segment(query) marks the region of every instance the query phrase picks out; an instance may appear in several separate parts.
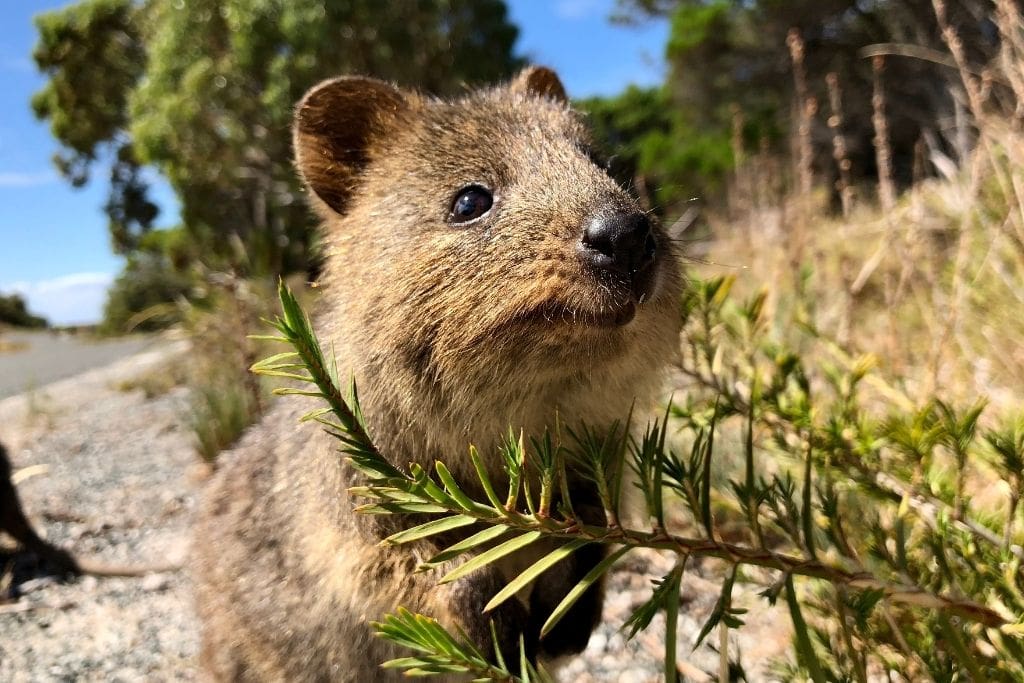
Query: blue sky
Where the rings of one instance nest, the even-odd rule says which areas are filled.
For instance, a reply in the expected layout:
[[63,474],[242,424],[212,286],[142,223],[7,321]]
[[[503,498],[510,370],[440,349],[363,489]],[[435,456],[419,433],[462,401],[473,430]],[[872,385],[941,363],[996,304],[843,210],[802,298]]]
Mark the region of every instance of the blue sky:
[[[28,99],[45,82],[35,69],[30,53],[35,42],[33,15],[68,4],[54,0],[19,0],[0,4],[0,115],[0,292],[18,291],[25,295],[32,310],[59,324],[89,323],[99,319],[106,289],[123,264],[110,250],[106,219],[101,209],[106,196],[105,169],[96,166],[93,181],[83,189],[73,189],[55,173],[51,160],[58,147],[44,125],[34,119]],[[616,0],[508,0],[512,20],[521,28],[517,50],[533,62],[556,68],[572,97],[618,93],[630,83],[649,85],[661,82],[664,69],[663,54],[668,28],[664,21],[647,22],[637,27],[612,25],[608,20]],[[178,212],[172,191],[158,181],[152,198],[162,207],[158,225],[172,225]]]

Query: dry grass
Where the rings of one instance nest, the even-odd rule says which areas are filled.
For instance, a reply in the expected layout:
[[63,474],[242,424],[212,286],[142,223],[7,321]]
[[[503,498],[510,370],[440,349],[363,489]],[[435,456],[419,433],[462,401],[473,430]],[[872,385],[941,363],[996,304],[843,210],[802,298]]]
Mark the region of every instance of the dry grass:
[[24,342],[16,342],[4,339],[0,336],[0,354],[9,353],[15,353],[23,351],[28,348],[28,344]]
[[193,341],[193,358],[189,365],[187,382],[191,389],[191,404],[189,421],[193,430],[197,454],[206,462],[214,463],[219,453],[233,444],[249,425],[257,421],[262,416],[269,391],[249,368],[266,353],[249,335],[265,333],[260,319],[270,317],[275,299],[272,283],[241,279],[225,274],[216,274],[208,278],[211,289],[206,306],[186,311],[185,325]]
[[26,350],[28,348],[28,344],[24,342],[19,342],[13,341],[4,337],[5,327],[0,324],[0,354],[9,353],[15,353]]
[[[210,288],[205,305],[187,310],[183,316],[185,328],[192,340],[192,351],[185,382],[191,390],[189,422],[193,431],[196,452],[204,461],[213,464],[221,451],[231,447],[247,428],[261,418],[268,404],[272,390],[278,383],[250,372],[250,368],[259,360],[280,350],[264,341],[252,339],[252,335],[266,335],[274,332],[264,321],[274,319],[279,314],[275,282],[268,280],[247,280],[226,274],[212,274],[207,279]],[[310,295],[303,277],[296,276],[289,283],[305,302]]]
[[178,358],[173,361],[162,367],[155,368],[140,375],[118,382],[115,387],[118,391],[127,392],[141,390],[147,400],[167,394],[176,387],[184,385],[188,382],[188,372]]
[[[921,144],[922,159],[934,170],[931,178],[920,180],[899,198],[891,190],[885,108],[899,104],[886,101],[880,63],[876,63],[875,117],[877,162],[882,171],[877,202],[850,202],[848,182],[841,189],[845,217],[826,210],[828,189],[819,184],[807,193],[805,153],[799,154],[791,190],[773,193],[773,171],[755,156],[747,159],[736,174],[731,216],[710,216],[715,237],[712,258],[745,270],[737,286],[750,293],[770,283],[769,304],[780,326],[807,321],[851,351],[878,354],[884,371],[912,401],[923,401],[936,393],[962,403],[984,395],[998,406],[1017,408],[1022,403],[1016,395],[1024,377],[1024,241],[1024,39],[1014,3],[998,2],[995,16],[1003,35],[1003,52],[987,81],[972,74],[964,65],[952,95],[963,100],[969,134],[977,143],[953,161],[933,145]],[[945,23],[941,0],[935,0],[941,29],[955,61],[962,62],[962,49],[954,28]],[[839,83],[832,78],[828,84],[833,96],[830,126],[834,135],[840,134]],[[804,104],[795,124],[794,149],[804,150],[809,108]],[[839,138],[834,142],[834,157],[842,180],[844,146]],[[704,266],[697,270],[702,275],[722,275],[722,266]],[[790,37],[797,67],[803,54],[797,37]]]

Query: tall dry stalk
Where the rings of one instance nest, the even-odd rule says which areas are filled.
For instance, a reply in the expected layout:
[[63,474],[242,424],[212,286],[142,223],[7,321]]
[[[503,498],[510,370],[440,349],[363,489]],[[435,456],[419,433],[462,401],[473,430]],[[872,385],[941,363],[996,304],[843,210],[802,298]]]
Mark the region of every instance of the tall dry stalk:
[[[984,105],[986,95],[984,82],[979,80],[968,62],[961,38],[955,28],[949,23],[945,0],[931,0],[941,36],[957,67],[966,96],[967,104],[978,134],[978,142],[973,153],[969,154],[970,174],[964,197],[965,207],[973,207],[976,203],[983,179],[983,170],[988,157],[993,177],[1003,186],[1006,196],[1011,196],[1000,170],[999,156],[988,133]],[[942,362],[951,339],[956,339],[967,356],[972,352],[963,341],[963,311],[967,304],[969,262],[976,215],[972,208],[965,208],[961,217],[950,292],[946,306],[946,318],[934,341],[930,361],[930,375],[933,385],[937,386],[941,380],[939,376]],[[986,155],[978,154],[978,148],[985,148]]]
[[731,107],[731,116],[732,128],[730,140],[734,166],[733,182],[734,186],[729,198],[737,216],[748,217],[753,207],[753,201],[750,177],[750,170],[747,166],[743,140],[743,131],[745,120],[742,109],[734,103]]
[[1015,3],[1010,0],[995,0],[995,8],[994,17],[1000,32],[1002,47],[1000,54],[1000,63],[1001,71],[1009,83],[1016,99],[1014,118],[1015,129],[1020,130],[1024,124],[1024,33],[1022,33],[1022,17]]
[[756,158],[756,170],[754,177],[756,202],[759,207],[772,206],[780,203],[783,199],[785,191],[785,182],[783,170],[780,166],[780,160],[772,153],[771,144],[767,136],[762,136],[759,140]]
[[[1000,55],[1001,72],[1010,84],[1015,100],[1015,104],[1012,122],[1011,135],[1019,136],[1024,128],[1024,21],[1016,4],[1010,0],[995,0],[994,18],[999,29],[1002,43]],[[1004,146],[1011,162],[1009,173],[1017,209],[1017,215],[1008,216],[1008,221],[1014,228],[1010,236],[1015,238],[1020,246],[1020,251],[1024,254],[1024,179],[1022,175],[1024,167],[1024,151],[1019,144],[1011,144]]]
[[745,216],[749,208],[746,204],[750,198],[750,194],[743,185],[744,166],[746,161],[743,152],[743,113],[738,104],[733,104],[731,109],[732,113],[732,136],[728,139],[732,150],[732,190],[729,194],[729,199],[737,215]]
[[[795,93],[794,112],[797,123],[796,140],[797,177],[799,182],[798,202],[789,248],[790,268],[799,285],[800,273],[804,265],[806,249],[809,241],[808,234],[808,225],[812,211],[813,169],[813,148],[811,136],[811,126],[813,117],[817,110],[817,101],[809,95],[806,76],[804,43],[798,29],[792,27],[787,36],[787,43],[790,53],[794,79]],[[814,256],[817,265],[820,255],[816,252]]]
[[882,55],[872,57],[873,83],[872,106],[873,110],[872,121],[875,133],[873,141],[875,151],[878,174],[878,188],[879,200],[883,210],[888,211],[894,207],[896,194],[893,181],[892,162],[892,157],[886,113],[886,99],[882,79],[885,63]]
[[804,43],[798,30],[794,28],[788,32],[787,41],[791,58],[797,104],[796,109],[798,120],[797,140],[798,144],[798,176],[801,195],[806,199],[811,193],[813,182],[812,164],[813,158],[813,148],[811,138],[811,108],[806,76]]
[[923,135],[918,137],[913,149],[912,176],[912,187],[916,188],[920,183],[924,181],[927,170],[927,145]]
[[745,119],[742,110],[736,103],[730,106],[732,127],[731,134],[731,145],[735,167],[737,171],[745,164],[745,152],[743,142],[743,130],[745,123]]
[[[878,177],[878,196],[880,205],[886,216],[887,229],[875,253],[865,264],[850,291],[855,292],[863,285],[896,240],[896,227],[887,218],[897,203],[892,168],[892,156],[886,112],[886,99],[882,79],[885,64],[883,56],[877,55],[872,58],[873,83],[872,100],[872,119],[875,135],[873,139]],[[901,341],[898,332],[900,322],[897,318],[897,308],[901,299],[908,265],[905,250],[901,248],[903,267],[898,280],[889,273],[884,274],[884,296],[886,307],[886,321],[888,333],[886,337],[887,353],[894,368],[897,362]]]
[[958,68],[967,96],[969,107],[976,122],[980,122],[983,114],[983,99],[980,85],[967,60],[959,33],[948,23],[945,0],[932,0],[933,8],[943,40],[950,52]]
[[841,92],[838,76],[835,72],[830,72],[825,79],[828,88],[831,114],[828,120],[828,126],[832,132],[833,154],[838,170],[838,178],[836,182],[836,189],[839,193],[843,216],[848,218],[852,210],[853,199],[850,173],[851,165],[848,155],[844,136],[842,128],[844,120]]
[[[843,217],[848,219],[852,211],[853,201],[853,193],[850,173],[851,167],[843,131],[844,114],[842,104],[842,99],[838,76],[835,72],[829,72],[825,78],[829,96],[830,114],[827,123],[832,133],[833,157],[836,163],[838,173],[835,188],[839,195]],[[848,286],[844,286],[842,290],[843,295],[836,333],[837,340],[844,344],[849,341],[853,308],[853,296]],[[850,268],[849,259],[840,257],[840,276],[844,284],[851,282],[849,275]]]

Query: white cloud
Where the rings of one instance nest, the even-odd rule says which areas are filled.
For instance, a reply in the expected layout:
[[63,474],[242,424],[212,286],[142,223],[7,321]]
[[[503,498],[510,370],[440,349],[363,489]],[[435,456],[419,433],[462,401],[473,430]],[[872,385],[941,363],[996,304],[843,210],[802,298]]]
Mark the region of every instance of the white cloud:
[[45,317],[52,323],[58,325],[92,324],[98,322],[101,318],[107,291],[114,278],[112,273],[85,272],[67,275],[51,279],[34,282],[21,281],[0,286],[0,292],[17,292],[26,299],[30,311]]
[[555,13],[561,18],[567,20],[577,20],[596,13],[604,13],[606,3],[601,0],[558,0],[555,9]]
[[0,171],[0,188],[17,188],[30,187],[48,184],[56,181],[57,177],[55,173],[51,171],[33,172],[6,172]]

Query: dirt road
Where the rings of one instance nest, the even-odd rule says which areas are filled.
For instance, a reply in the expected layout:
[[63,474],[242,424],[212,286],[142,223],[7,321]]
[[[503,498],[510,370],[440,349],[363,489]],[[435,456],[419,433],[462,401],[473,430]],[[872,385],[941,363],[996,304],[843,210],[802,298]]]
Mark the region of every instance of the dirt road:
[[132,355],[159,342],[156,337],[148,336],[136,336],[105,340],[95,340],[82,336],[45,332],[4,331],[2,338],[5,344],[15,350],[0,353],[0,399],[47,385],[55,381],[76,375],[94,368],[104,366]]

